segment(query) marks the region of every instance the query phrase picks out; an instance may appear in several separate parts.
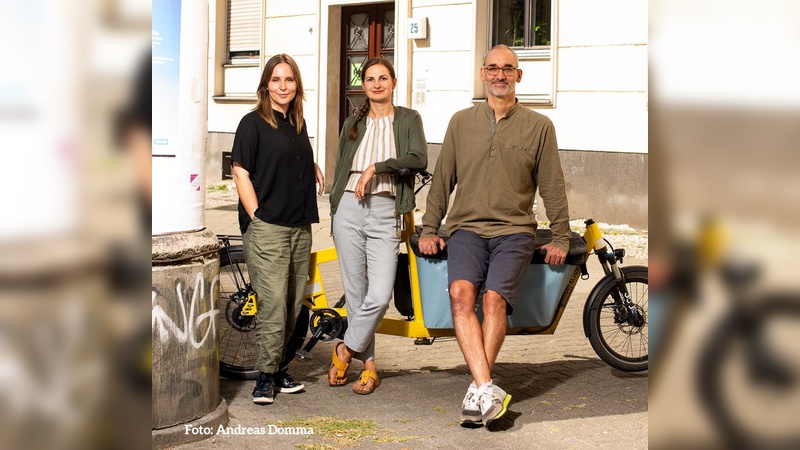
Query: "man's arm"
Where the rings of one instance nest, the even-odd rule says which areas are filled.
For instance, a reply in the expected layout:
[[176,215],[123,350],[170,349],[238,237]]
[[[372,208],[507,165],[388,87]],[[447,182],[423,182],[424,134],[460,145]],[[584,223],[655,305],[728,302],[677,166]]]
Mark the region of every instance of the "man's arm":
[[457,175],[455,153],[455,132],[452,118],[446,132],[444,141],[439,155],[426,201],[426,209],[422,219],[423,227],[419,242],[420,251],[424,254],[432,255],[445,248],[445,241],[436,235],[443,219],[448,209],[450,196],[457,182]]
[[421,237],[435,236],[448,209],[450,196],[457,181],[455,153],[455,143],[452,118],[448,127],[437,162],[426,201],[426,209],[422,219],[423,225]]
[[[549,122],[545,128],[540,155],[536,170],[536,177],[543,202],[553,235],[552,246],[564,253],[568,252],[570,232],[569,225],[569,213],[563,172],[560,160],[554,126]],[[552,252],[548,250],[548,257]]]

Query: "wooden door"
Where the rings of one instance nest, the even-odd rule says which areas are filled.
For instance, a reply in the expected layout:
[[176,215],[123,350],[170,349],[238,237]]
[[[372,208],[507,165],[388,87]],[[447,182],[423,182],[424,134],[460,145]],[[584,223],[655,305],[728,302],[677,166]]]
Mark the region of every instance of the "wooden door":
[[340,109],[339,126],[340,130],[344,120],[361,106],[366,97],[361,86],[361,68],[368,59],[375,57],[383,57],[394,63],[395,35],[395,23],[394,3],[381,3],[377,4],[348,7],[342,9],[342,28],[343,32],[342,43],[342,90],[340,96]]

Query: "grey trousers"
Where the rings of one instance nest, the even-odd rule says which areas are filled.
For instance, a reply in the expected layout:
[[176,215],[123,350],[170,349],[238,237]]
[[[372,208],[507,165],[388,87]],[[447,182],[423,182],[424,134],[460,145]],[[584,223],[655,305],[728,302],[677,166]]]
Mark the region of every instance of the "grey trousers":
[[333,219],[333,237],[337,252],[346,299],[346,307],[348,318],[348,327],[344,337],[345,344],[357,352],[355,358],[364,361],[374,359],[375,345],[375,331],[389,306],[393,291],[400,240],[396,233],[394,211],[396,201],[393,197],[377,195],[366,195],[364,201],[359,202],[352,191],[344,193]]
[[312,239],[310,225],[291,227],[270,224],[254,218],[243,236],[245,256],[251,283],[257,295],[256,334],[257,357],[255,368],[262,372],[271,374],[285,368],[294,355],[283,355],[291,337],[302,306],[302,300],[307,280]]

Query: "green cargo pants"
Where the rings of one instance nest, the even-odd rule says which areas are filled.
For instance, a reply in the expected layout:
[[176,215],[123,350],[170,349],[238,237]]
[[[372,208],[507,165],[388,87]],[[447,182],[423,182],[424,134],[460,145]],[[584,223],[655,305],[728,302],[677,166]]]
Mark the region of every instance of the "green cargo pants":
[[256,321],[256,338],[257,352],[256,369],[262,372],[271,374],[285,368],[294,356],[284,354],[301,309],[307,278],[312,239],[310,225],[292,227],[269,224],[254,217],[243,236],[243,241],[246,261],[252,285],[258,297]]

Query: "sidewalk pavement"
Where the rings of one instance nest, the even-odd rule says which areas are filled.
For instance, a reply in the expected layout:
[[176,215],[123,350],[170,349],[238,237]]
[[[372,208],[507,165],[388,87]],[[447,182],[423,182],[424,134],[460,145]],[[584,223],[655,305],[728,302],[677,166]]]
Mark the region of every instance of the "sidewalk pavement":
[[[362,396],[352,392],[351,385],[362,368],[358,361],[352,363],[347,386],[335,388],[327,386],[327,373],[334,342],[318,342],[312,351],[312,361],[294,361],[290,372],[307,387],[301,394],[278,394],[273,405],[257,406],[250,399],[254,381],[238,381],[221,378],[221,392],[228,405],[232,434],[217,434],[217,430],[208,431],[206,440],[173,447],[180,450],[287,448],[318,449],[350,447],[391,449],[470,448],[539,448],[546,449],[617,448],[640,449],[648,447],[648,373],[629,374],[612,369],[596,356],[582,330],[582,307],[591,289],[603,274],[595,259],[589,259],[590,280],[580,280],[554,335],[508,336],[498,357],[493,376],[494,381],[513,396],[507,412],[498,422],[498,431],[459,427],[460,405],[471,379],[455,338],[439,338],[430,346],[416,346],[410,338],[376,335],[376,353],[381,385],[372,395]],[[238,234],[236,204],[231,202],[230,193],[210,192],[206,210],[206,226],[218,234]],[[328,197],[322,197],[319,202],[321,223],[314,227],[314,251],[331,246]],[[625,259],[625,265],[646,264],[646,259]],[[313,428],[314,434],[301,434]]]

